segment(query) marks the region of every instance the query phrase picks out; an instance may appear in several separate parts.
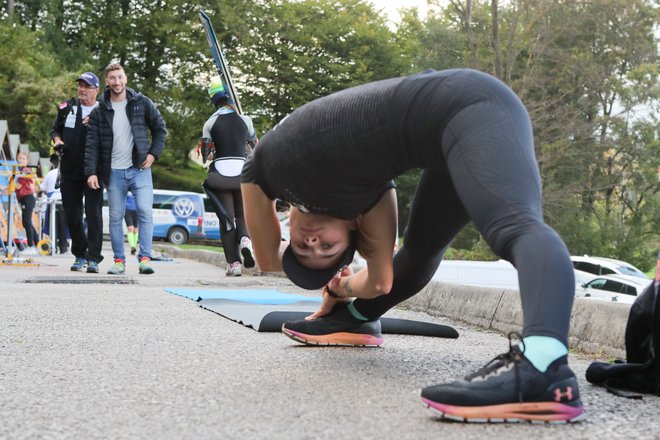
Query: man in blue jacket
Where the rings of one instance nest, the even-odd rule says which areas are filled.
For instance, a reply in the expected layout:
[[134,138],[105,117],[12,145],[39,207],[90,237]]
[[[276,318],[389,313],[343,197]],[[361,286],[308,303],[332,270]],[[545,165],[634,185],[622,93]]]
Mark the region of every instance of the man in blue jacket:
[[107,86],[98,105],[90,115],[90,125],[87,135],[85,161],[85,173],[89,187],[93,189],[100,188],[101,182],[107,187],[109,210],[109,228],[114,257],[114,265],[108,270],[108,274],[124,274],[126,261],[124,247],[123,221],[127,194],[130,190],[136,199],[138,217],[141,230],[139,238],[140,251],[138,255],[140,274],[151,274],[155,271],[150,267],[153,229],[152,209],[153,201],[153,187],[151,167],[163,151],[166,138],[166,126],[162,116],[153,102],[147,97],[126,86],[127,77],[122,66],[117,63],[112,63],[105,68],[105,82]]

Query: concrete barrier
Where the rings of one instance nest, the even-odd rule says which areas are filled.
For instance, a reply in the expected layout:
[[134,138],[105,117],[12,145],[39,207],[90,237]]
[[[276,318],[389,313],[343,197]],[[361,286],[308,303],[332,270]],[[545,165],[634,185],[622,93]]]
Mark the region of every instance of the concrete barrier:
[[[415,311],[425,312],[434,316],[443,316],[486,329],[501,332],[505,334],[511,331],[520,331],[522,327],[522,309],[518,290],[498,289],[467,286],[436,282],[432,282],[419,293],[400,305]],[[596,354],[605,354],[617,357],[625,357],[625,329],[630,306],[625,304],[611,303],[580,298],[576,298],[574,302],[569,333],[570,348],[582,352]]]

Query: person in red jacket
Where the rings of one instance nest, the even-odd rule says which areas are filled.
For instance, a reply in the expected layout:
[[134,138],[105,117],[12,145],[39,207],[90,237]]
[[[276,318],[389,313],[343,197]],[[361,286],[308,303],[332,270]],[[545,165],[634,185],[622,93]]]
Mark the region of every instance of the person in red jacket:
[[[16,187],[16,195],[22,211],[22,224],[25,231],[28,248],[22,252],[27,255],[37,255],[36,245],[38,238],[38,234],[33,224],[32,218],[34,209],[36,204],[35,189],[35,179],[31,176],[23,176],[17,178]],[[33,175],[33,170],[28,167],[28,155],[24,152],[19,152],[17,157],[18,164],[20,168],[19,173]]]

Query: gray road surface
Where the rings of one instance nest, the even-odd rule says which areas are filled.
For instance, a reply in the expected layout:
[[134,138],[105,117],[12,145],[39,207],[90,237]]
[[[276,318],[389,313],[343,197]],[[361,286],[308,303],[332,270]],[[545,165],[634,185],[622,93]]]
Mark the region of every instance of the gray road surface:
[[[471,425],[441,421],[419,402],[420,387],[454,379],[476,369],[509,347],[505,336],[399,309],[388,316],[453,324],[461,334],[457,340],[388,335],[382,349],[301,347],[279,333],[258,333],[197,306],[196,302],[164,292],[163,287],[236,288],[273,288],[302,293],[283,278],[258,276],[226,278],[223,270],[212,265],[179,258],[172,262],[155,262],[156,275],[137,276],[137,263],[130,260],[126,279],[137,284],[75,284],[25,283],[38,277],[60,278],[74,276],[92,278],[99,275],[70,273],[68,269],[72,256],[37,257],[41,267],[0,267],[0,439],[334,439],[578,439],[633,438],[639,440],[660,438],[660,398],[650,396],[638,401],[616,397],[585,382],[583,373],[592,359],[571,353],[571,364],[578,375],[587,413],[585,421],[572,425]],[[106,260],[101,264],[102,276],[111,263]]]

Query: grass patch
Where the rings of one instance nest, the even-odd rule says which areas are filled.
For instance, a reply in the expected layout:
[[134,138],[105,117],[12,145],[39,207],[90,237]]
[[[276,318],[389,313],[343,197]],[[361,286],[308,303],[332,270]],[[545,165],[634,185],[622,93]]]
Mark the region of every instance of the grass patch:
[[175,247],[186,250],[206,250],[220,253],[224,253],[223,248],[220,246],[216,246],[201,244],[185,244],[183,245],[175,245]]
[[207,174],[207,170],[190,161],[184,166],[175,167],[159,166],[152,168],[152,172],[154,188],[194,192],[201,193],[202,191],[201,185]]

